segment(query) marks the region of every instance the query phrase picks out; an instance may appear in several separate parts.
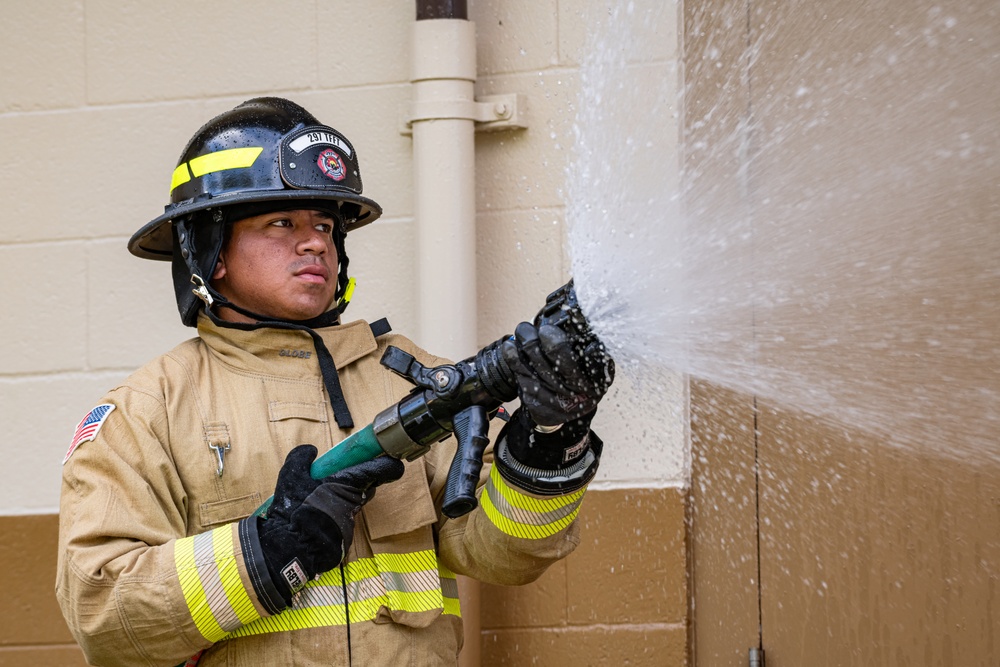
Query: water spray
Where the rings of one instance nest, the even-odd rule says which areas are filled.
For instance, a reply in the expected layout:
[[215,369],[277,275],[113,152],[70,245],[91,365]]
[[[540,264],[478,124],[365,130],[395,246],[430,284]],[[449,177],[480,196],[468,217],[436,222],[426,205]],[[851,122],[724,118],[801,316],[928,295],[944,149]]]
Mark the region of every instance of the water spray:
[[[516,348],[508,343],[514,336],[504,336],[463,361],[428,368],[399,348],[389,345],[381,360],[381,364],[413,383],[415,388],[397,403],[381,411],[368,426],[353,434],[314,461],[310,470],[313,479],[321,479],[353,465],[384,455],[411,461],[423,456],[436,444],[455,434],[457,438],[457,451],[448,474],[443,503],[443,513],[450,518],[457,518],[473,510],[478,504],[475,493],[483,463],[483,455],[488,442],[489,421],[505,403],[517,398],[517,383],[512,367],[519,363]],[[615,362],[592,330],[580,307],[572,280],[549,295],[533,322],[536,327],[557,326],[568,335],[574,354],[597,385],[610,384]],[[254,514],[265,517],[271,502],[269,498]]]

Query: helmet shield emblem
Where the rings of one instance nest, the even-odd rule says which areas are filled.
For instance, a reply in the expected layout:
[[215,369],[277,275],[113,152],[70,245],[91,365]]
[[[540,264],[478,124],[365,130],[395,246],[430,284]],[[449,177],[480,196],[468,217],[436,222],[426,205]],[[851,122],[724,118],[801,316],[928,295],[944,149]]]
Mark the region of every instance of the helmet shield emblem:
[[315,190],[338,190],[361,194],[362,186],[355,151],[346,138],[334,129],[324,126],[311,126],[293,132],[283,138],[279,152],[281,177],[291,188]]
[[320,154],[317,163],[321,171],[328,177],[335,181],[342,181],[346,175],[346,170],[342,160],[335,150],[329,148],[323,150]]

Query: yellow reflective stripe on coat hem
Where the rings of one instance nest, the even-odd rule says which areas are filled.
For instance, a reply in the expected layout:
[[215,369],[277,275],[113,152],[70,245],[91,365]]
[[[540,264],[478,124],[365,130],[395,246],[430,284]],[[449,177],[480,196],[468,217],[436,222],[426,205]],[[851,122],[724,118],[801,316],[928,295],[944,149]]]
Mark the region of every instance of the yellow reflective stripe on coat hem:
[[[413,613],[439,611],[443,614],[461,616],[455,575],[437,563],[436,553],[431,549],[403,554],[378,554],[346,563],[344,570],[349,605],[347,609],[352,623],[371,620],[376,617],[380,608]],[[306,587],[295,596],[292,607],[276,615],[260,619],[229,634],[227,638],[328,626],[345,625],[346,616],[343,593],[344,583],[339,569],[334,569],[307,583]]]
[[461,617],[459,595],[457,579],[456,575],[444,566],[439,564],[439,572],[443,598],[445,615],[453,615]]
[[494,465],[480,498],[480,502],[487,517],[500,531],[510,536],[528,539],[541,539],[552,536],[569,526],[578,515],[585,489],[581,489],[569,495],[542,499],[533,497],[507,484]]
[[245,623],[256,621],[259,616],[240,578],[236,558],[232,525],[226,525],[209,532],[177,540],[174,547],[175,565],[184,598],[196,627],[205,639],[216,642]]

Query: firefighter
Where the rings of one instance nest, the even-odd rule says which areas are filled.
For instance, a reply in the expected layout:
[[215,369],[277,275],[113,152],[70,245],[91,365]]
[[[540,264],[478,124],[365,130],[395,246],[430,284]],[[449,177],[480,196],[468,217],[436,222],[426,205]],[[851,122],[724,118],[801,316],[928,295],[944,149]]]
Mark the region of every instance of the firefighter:
[[[172,176],[170,202],[163,213],[141,228],[128,243],[132,255],[170,262],[180,317],[199,334],[149,363],[104,396],[78,427],[63,465],[57,597],[73,635],[93,665],[204,665],[455,664],[463,637],[455,574],[502,585],[527,584],[574,549],[579,540],[575,517],[601,455],[601,440],[588,428],[607,384],[588,382],[556,331],[522,322],[512,339],[521,406],[493,437],[480,480],[480,506],[457,520],[441,512],[446,475],[455,450],[454,437],[434,446],[426,456],[406,463],[384,455],[315,481],[309,473],[313,460],[411,391],[410,384],[378,363],[389,344],[430,365],[444,364],[380,322],[340,322],[352,292],[345,235],[379,218],[380,206],[363,195],[358,156],[348,139],[290,100],[258,97],[208,121],[189,142]],[[265,518],[253,513],[272,494],[275,499]]]

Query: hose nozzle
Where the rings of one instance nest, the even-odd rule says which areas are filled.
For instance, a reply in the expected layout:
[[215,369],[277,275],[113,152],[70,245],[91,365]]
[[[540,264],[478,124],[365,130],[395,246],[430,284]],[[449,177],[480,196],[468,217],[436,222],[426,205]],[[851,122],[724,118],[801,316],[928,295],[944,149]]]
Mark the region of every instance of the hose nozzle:
[[603,392],[607,390],[614,377],[614,361],[604,345],[593,331],[579,304],[573,279],[547,296],[545,304],[535,317],[534,326],[539,327],[546,325],[556,326],[569,336],[575,356],[579,359],[590,378]]
[[[411,355],[390,345],[380,363],[414,383],[415,388],[408,396],[384,411],[375,419],[374,432],[384,451],[393,456],[410,459],[421,456],[434,444],[453,432],[457,438],[457,452],[449,473],[443,501],[443,513],[453,519],[470,511],[478,505],[475,493],[485,448],[488,443],[488,420],[504,403],[518,397],[517,377],[511,367],[518,360],[505,357],[513,347],[505,344],[512,336],[506,336],[481,349],[476,355],[455,364],[426,368]],[[611,383],[614,373],[614,363],[604,346],[591,329],[581,309],[571,281],[549,295],[534,321],[536,328],[548,325],[559,327],[568,337],[574,353],[593,382],[604,391]]]

